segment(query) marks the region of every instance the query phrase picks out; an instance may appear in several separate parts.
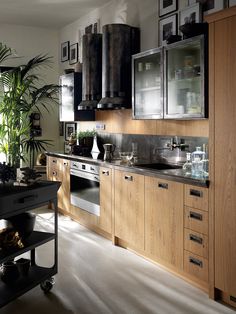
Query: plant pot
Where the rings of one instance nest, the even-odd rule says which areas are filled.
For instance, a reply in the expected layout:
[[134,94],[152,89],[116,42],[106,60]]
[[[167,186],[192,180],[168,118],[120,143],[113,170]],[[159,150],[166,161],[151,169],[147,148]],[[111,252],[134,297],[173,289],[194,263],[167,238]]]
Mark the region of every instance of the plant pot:
[[79,138],[78,141],[79,146],[88,148],[89,152],[92,150],[93,142],[93,137],[82,137],[84,138]]
[[29,271],[30,265],[30,261],[29,259],[21,258],[19,259],[15,262],[17,266],[19,273],[22,276],[27,276],[27,275]]
[[24,239],[28,238],[32,233],[34,228],[36,217],[36,215],[31,213],[26,212],[9,218],[6,220],[10,223],[8,223],[8,227],[12,228],[17,231],[18,231],[20,236]]
[[2,281],[6,284],[14,284],[14,282],[18,279],[19,275],[19,272],[17,266],[14,261],[10,261],[3,263],[0,268],[1,273],[0,276]]

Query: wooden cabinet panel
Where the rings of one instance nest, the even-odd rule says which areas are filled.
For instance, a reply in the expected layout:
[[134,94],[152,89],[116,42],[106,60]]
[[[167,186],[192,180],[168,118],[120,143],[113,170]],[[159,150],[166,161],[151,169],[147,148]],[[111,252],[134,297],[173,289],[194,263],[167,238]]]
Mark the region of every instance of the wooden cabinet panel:
[[207,211],[208,211],[208,189],[206,188],[196,186],[186,185],[185,186],[185,205],[195,208],[200,209]]
[[192,252],[198,255],[208,259],[208,238],[207,236],[200,233],[195,232],[192,230],[184,228],[184,249],[188,251]]
[[191,275],[203,281],[208,282],[208,260],[204,258],[190,252],[186,251],[184,251],[184,270]]
[[144,176],[122,171],[116,170],[115,173],[115,236],[119,237],[133,246],[139,249],[144,249]]
[[100,170],[100,208],[99,227],[110,234],[112,231],[112,169],[101,167]]
[[185,228],[186,228],[208,235],[208,212],[207,212],[193,208],[187,207],[185,207],[184,218],[184,224]]
[[145,250],[149,253],[179,268],[183,269],[183,197],[184,185],[180,183],[160,179],[152,177],[145,177]]

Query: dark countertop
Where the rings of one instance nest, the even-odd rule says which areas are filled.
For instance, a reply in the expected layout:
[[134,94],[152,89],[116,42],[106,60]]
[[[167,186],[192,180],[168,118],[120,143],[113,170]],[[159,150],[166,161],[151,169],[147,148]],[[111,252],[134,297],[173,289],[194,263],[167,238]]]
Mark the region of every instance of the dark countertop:
[[106,167],[112,168],[118,170],[126,171],[138,174],[157,177],[163,179],[180,182],[186,184],[194,185],[204,187],[209,187],[209,182],[208,178],[195,178],[190,176],[186,176],[183,171],[182,168],[178,169],[172,169],[160,170],[143,168],[135,165],[131,166],[127,164],[122,163],[121,160],[113,160],[109,162],[98,159],[93,159],[92,157],[88,157],[73,155],[66,154],[61,152],[46,152],[46,155],[51,156],[58,157],[62,158],[76,161],[87,162],[101,166]]

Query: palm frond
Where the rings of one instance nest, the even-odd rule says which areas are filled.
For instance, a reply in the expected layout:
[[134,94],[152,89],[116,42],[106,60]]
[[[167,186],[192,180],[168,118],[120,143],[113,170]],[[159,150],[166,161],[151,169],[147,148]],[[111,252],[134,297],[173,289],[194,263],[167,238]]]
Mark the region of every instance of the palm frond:
[[5,60],[12,56],[12,52],[13,53],[11,48],[7,47],[5,44],[1,43],[0,44],[0,63],[1,63]]

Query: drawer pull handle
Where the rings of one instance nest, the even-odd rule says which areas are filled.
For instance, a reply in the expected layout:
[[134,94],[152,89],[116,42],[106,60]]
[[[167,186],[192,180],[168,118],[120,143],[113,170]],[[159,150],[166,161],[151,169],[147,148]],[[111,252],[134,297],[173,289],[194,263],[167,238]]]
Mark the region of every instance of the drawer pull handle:
[[201,214],[194,212],[190,211],[190,218],[202,221],[203,219],[203,218],[202,214]]
[[54,160],[51,162],[56,163],[57,163],[57,160]]
[[192,189],[190,189],[190,195],[192,196],[199,197],[203,197],[203,192],[198,190]]
[[102,174],[108,176],[109,176],[109,171],[108,170],[106,171],[102,171]]
[[231,295],[230,296],[230,300],[234,302],[236,302],[236,297],[235,297]]
[[189,262],[202,268],[203,266],[203,262],[195,258],[191,257],[189,257]]
[[166,183],[158,183],[158,187],[164,189],[168,189],[168,184]]
[[189,240],[193,241],[197,243],[202,244],[203,243],[203,239],[202,238],[192,234],[189,235]]
[[68,163],[66,162],[64,162],[64,166],[68,166]]
[[92,167],[90,167],[90,170],[92,171],[96,170]]
[[54,171],[52,172],[53,176],[56,176],[58,174],[56,173],[58,172]]
[[24,203],[32,201],[36,199],[37,197],[37,195],[28,195],[30,196],[26,196],[22,198],[18,199],[18,203]]
[[124,179],[128,181],[133,181],[133,176],[131,176],[125,175]]

